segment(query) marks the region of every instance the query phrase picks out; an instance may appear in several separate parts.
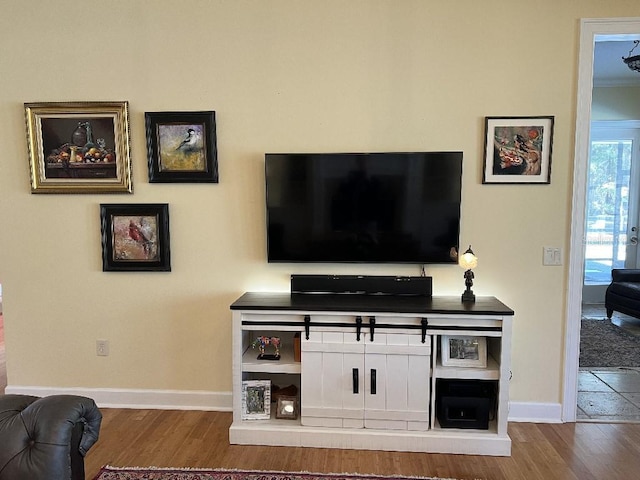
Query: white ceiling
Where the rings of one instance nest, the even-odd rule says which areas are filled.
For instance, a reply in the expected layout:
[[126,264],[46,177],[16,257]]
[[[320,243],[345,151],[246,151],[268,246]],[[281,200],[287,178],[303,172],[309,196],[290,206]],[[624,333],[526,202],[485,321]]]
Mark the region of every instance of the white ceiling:
[[[640,86],[640,72],[636,72],[629,69],[627,65],[623,62],[622,57],[629,57],[629,52],[634,46],[633,39],[628,39],[611,41],[608,39],[604,41],[596,40],[594,51],[594,86]],[[631,56],[640,55],[640,45],[634,51]]]

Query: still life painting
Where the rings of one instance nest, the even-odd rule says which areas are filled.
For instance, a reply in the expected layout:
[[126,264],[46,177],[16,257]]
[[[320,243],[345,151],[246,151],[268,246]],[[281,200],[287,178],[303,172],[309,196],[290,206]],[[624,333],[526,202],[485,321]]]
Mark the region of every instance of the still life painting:
[[218,178],[215,111],[205,112],[149,112],[145,113],[146,125],[149,177],[149,182],[181,182],[185,183],[198,182],[207,182],[218,183]]
[[554,117],[485,117],[485,150],[483,183],[541,183],[546,184],[550,183],[551,159],[551,152]]
[[129,143],[127,102],[51,102],[49,103],[29,103],[25,105],[30,160],[32,193],[128,193],[132,192]]

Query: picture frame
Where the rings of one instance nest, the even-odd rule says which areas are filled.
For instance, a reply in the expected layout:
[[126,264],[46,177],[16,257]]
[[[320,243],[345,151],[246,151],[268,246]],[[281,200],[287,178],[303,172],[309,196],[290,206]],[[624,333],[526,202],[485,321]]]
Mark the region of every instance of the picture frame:
[[71,194],[76,193],[132,193],[128,102],[123,101],[107,102],[41,102],[24,104],[30,172],[31,193]]
[[486,368],[487,364],[487,348],[486,337],[474,336],[459,336],[441,335],[441,360],[442,366]]
[[197,111],[195,112],[146,112],[145,116],[149,177],[149,183],[218,183],[218,169],[216,123],[215,111]]
[[169,227],[169,211],[168,204],[100,204],[103,271],[171,271]]
[[554,121],[554,116],[532,116],[530,117],[485,117],[485,130],[483,184],[550,184],[551,172],[551,161]]
[[276,410],[276,419],[289,419],[294,420],[298,418],[298,406],[297,397],[293,396],[279,396],[277,401]]
[[271,380],[246,380],[242,382],[242,420],[260,420],[269,419],[271,414]]

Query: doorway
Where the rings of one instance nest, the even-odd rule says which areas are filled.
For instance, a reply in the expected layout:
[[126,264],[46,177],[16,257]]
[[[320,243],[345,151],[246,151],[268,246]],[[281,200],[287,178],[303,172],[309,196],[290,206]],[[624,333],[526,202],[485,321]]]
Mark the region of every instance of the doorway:
[[592,122],[588,166],[586,209],[584,272],[582,299],[583,304],[596,305],[604,303],[605,290],[611,279],[611,268],[638,268],[638,238],[640,190],[640,183],[638,163],[640,159],[640,122],[628,121],[612,121],[610,122]]
[[639,197],[638,161],[640,161],[640,121],[606,121],[591,123],[586,198],[585,244],[577,408],[577,421],[613,421],[636,422],[640,420],[640,406],[634,400],[640,392],[640,366],[637,355],[631,353],[640,349],[640,320],[615,312],[610,321],[606,317],[604,302],[606,289],[611,281],[611,269],[616,268],[637,268],[638,201]]
[[640,38],[640,18],[627,18],[615,19],[582,19],[581,24],[579,52],[577,106],[571,231],[566,318],[562,418],[566,422],[575,422],[577,413],[578,382],[583,285],[585,270],[584,264],[586,247],[585,243],[586,228],[588,160],[591,146],[590,135],[594,72],[594,51],[596,42],[606,40],[623,40],[630,41]]

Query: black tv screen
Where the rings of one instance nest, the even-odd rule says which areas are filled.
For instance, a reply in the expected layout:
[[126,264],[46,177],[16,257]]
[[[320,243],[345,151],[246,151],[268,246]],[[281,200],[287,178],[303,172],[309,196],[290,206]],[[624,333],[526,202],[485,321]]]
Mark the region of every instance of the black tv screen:
[[268,262],[352,262],[375,263],[446,263],[455,261],[450,252],[458,248],[460,215],[462,152],[417,152],[410,153],[265,154],[267,237]]

